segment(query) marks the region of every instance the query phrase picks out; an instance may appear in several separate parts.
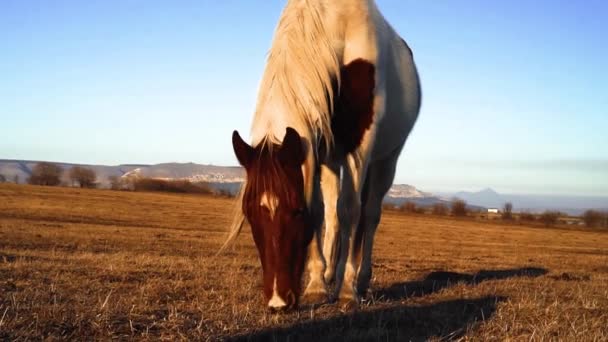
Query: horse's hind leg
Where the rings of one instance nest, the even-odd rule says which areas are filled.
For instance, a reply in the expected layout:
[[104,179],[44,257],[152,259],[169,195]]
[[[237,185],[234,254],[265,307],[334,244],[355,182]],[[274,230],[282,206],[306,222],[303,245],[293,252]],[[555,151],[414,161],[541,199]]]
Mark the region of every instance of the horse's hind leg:
[[353,252],[359,250],[358,246],[361,240],[361,236],[358,230],[361,208],[361,196],[365,193],[363,181],[366,168],[358,168],[359,165],[366,165],[358,156],[349,154],[342,177],[342,184],[338,202],[338,213],[340,228],[339,256],[336,269],[335,284],[339,302],[343,307],[347,308],[358,304],[359,297],[356,291],[355,283],[359,260],[357,255]]
[[358,229],[362,234],[362,242],[357,246],[361,249],[356,253],[360,256],[360,264],[357,276],[357,293],[363,297],[368,290],[372,274],[372,255],[374,236],[381,217],[382,205],[383,198],[391,186],[394,178],[399,152],[394,155],[382,161],[371,164],[368,170],[365,189],[366,191],[365,196],[362,196],[362,211]]

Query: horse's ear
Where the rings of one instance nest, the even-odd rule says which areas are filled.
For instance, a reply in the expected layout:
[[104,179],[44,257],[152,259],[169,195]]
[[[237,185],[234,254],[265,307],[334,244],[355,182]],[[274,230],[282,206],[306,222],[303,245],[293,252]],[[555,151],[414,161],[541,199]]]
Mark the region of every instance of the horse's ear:
[[232,136],[232,142],[234,151],[237,158],[240,164],[248,170],[251,165],[251,163],[255,154],[255,150],[248,144],[244,141],[235,129]]
[[288,127],[281,146],[280,153],[280,157],[282,162],[290,165],[299,166],[304,162],[305,158],[305,153],[301,137],[295,129]]

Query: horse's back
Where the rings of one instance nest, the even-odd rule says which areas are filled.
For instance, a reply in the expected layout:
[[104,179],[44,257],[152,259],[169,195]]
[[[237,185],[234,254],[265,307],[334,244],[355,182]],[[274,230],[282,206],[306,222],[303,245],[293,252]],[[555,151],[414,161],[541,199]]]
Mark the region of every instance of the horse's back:
[[412,51],[407,44],[385,20],[384,42],[379,42],[380,48],[383,52],[384,56],[381,67],[385,77],[384,113],[376,116],[380,119],[378,126],[377,137],[372,155],[372,159],[378,160],[386,158],[388,154],[399,152],[404,144],[417,119],[421,103],[421,92],[417,70],[415,65]]

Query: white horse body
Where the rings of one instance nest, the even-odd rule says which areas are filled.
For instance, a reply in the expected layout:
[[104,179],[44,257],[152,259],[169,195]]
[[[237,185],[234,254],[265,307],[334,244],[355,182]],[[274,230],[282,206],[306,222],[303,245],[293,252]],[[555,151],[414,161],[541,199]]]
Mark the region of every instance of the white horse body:
[[[287,127],[295,127],[307,148],[307,158],[302,167],[305,186],[304,192],[310,210],[320,216],[324,206],[324,219],[319,217],[319,227],[325,221],[325,232],[323,237],[319,228],[309,250],[308,270],[311,278],[303,296],[326,295],[326,284],[335,279],[340,300],[357,300],[359,292],[367,290],[371,276],[371,255],[374,234],[380,218],[382,199],[392,184],[398,157],[418,115],[420,104],[420,88],[411,50],[386,21],[372,0],[289,0],[279,22],[262,81],[251,134],[253,146],[268,141],[280,143]],[[367,61],[375,67],[372,122],[363,134],[360,143],[354,151],[343,153],[332,132],[332,109],[340,94],[340,69],[357,60]],[[232,237],[236,236],[243,221],[242,214],[235,222]]]

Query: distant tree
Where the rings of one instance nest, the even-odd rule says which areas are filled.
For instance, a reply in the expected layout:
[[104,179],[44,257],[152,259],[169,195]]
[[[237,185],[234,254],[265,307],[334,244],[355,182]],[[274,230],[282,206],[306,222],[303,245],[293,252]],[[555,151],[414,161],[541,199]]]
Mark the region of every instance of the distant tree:
[[69,173],[69,177],[71,181],[73,186],[76,184],[82,188],[91,188],[95,187],[96,179],[96,175],[93,169],[75,166],[70,169]]
[[586,226],[592,228],[594,227],[605,226],[605,222],[608,215],[607,213],[603,213],[595,210],[587,210],[583,215],[583,219],[585,223]]
[[451,212],[453,216],[466,216],[467,214],[467,204],[464,200],[456,198],[452,200],[451,205]]
[[28,180],[28,183],[34,185],[56,186],[61,183],[61,176],[63,169],[57,165],[52,163],[42,162],[35,165],[32,171],[32,173]]
[[521,221],[534,221],[536,220],[536,216],[533,214],[529,212],[523,212],[521,213],[520,213],[519,217]]
[[511,202],[506,202],[503,209],[502,218],[504,220],[512,220],[513,218],[512,212],[513,206]]
[[448,214],[448,210],[447,206],[443,203],[435,203],[432,208],[432,213],[435,215],[443,216]]
[[13,179],[13,181],[15,184],[19,184],[19,175],[15,175]]
[[118,176],[113,175],[108,177],[108,181],[110,182],[110,188],[113,190],[120,190],[122,186],[122,182],[120,177]]
[[539,218],[540,221],[544,223],[546,227],[549,227],[553,226],[557,223],[560,216],[560,213],[555,211],[544,211]]
[[6,177],[4,175],[0,174],[0,183],[5,183],[6,181]]

